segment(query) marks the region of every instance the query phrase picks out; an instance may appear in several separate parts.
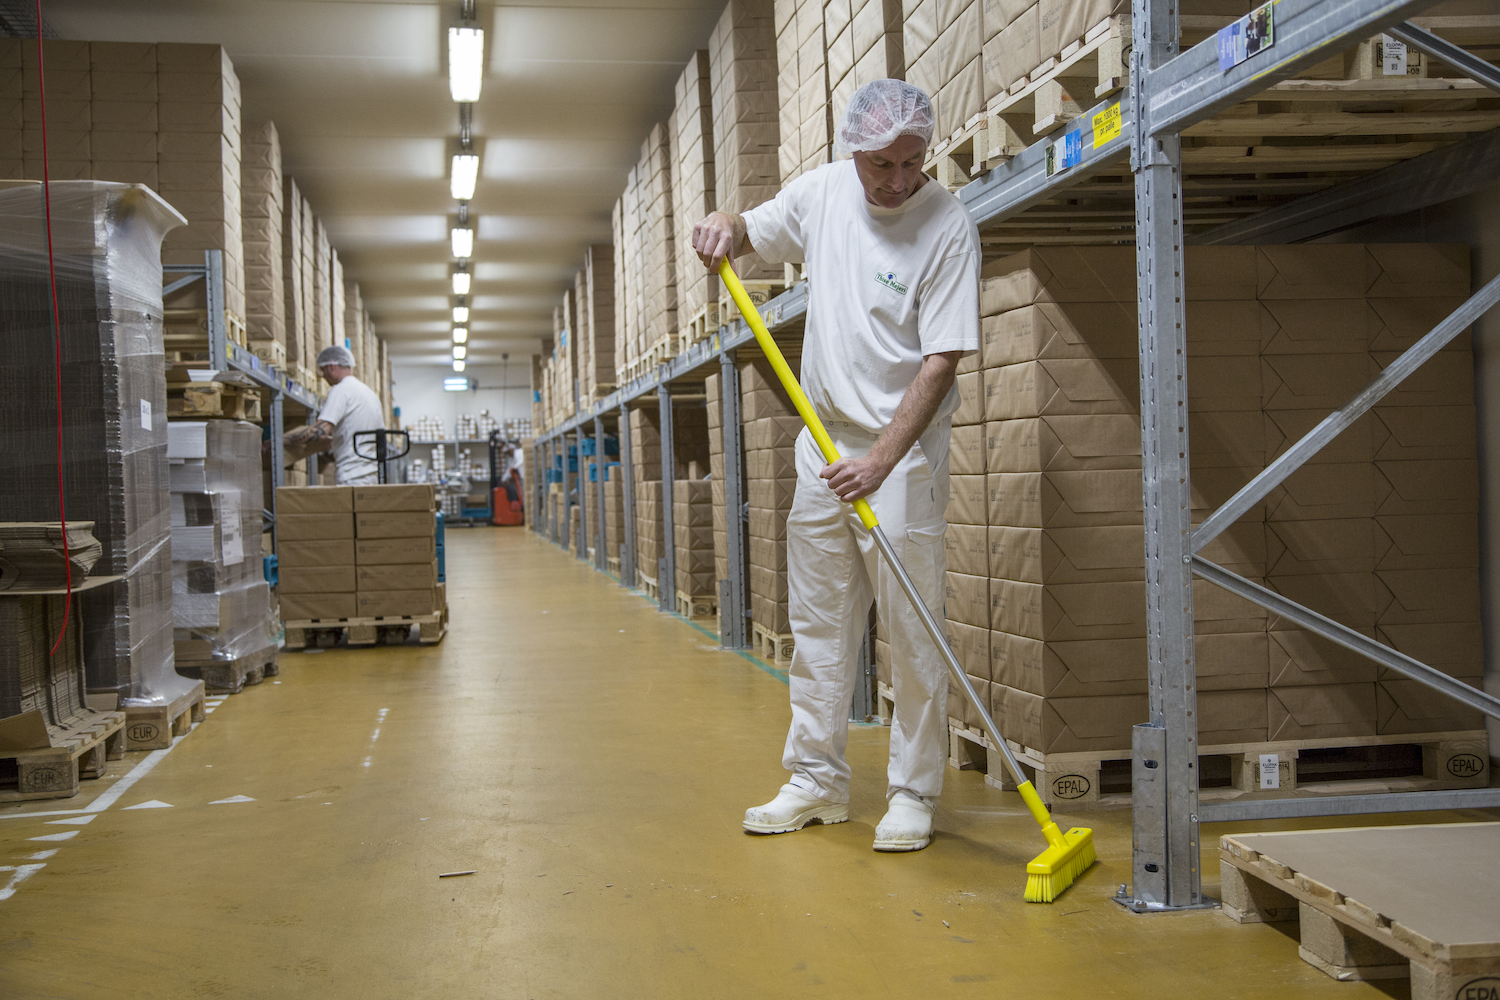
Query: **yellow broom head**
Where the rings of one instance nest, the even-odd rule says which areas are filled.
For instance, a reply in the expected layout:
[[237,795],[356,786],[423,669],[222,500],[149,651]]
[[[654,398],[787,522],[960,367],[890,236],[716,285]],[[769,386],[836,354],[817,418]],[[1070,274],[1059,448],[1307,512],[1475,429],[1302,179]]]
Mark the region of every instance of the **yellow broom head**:
[[1061,843],[1050,846],[1027,865],[1027,883],[1024,897],[1027,902],[1052,902],[1096,861],[1092,830],[1087,828],[1073,828],[1063,834]]

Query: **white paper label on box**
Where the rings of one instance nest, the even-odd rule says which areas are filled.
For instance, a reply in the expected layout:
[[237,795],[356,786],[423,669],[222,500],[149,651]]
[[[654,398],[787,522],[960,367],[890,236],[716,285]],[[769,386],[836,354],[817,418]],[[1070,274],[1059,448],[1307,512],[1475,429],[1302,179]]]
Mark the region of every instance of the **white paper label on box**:
[[150,401],[144,398],[140,400],[140,422],[143,429],[148,431],[152,429],[152,409]]
[[1408,56],[1406,43],[1398,39],[1382,34],[1381,39],[1383,75],[1407,75],[1408,69]]
[[1259,758],[1260,762],[1260,789],[1280,789],[1280,779],[1279,755],[1275,754],[1261,754]]
[[242,534],[240,518],[240,501],[238,492],[221,493],[221,550],[222,560],[225,566],[239,565],[244,559],[244,542]]

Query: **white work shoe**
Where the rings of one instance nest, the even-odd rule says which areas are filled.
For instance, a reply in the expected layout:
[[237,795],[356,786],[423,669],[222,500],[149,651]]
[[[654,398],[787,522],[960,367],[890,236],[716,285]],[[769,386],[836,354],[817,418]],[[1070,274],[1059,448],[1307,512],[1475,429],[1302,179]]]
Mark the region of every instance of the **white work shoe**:
[[846,822],[848,818],[848,803],[836,803],[814,796],[791,784],[786,784],[772,802],[746,810],[743,827],[746,832],[762,834],[773,834],[797,831],[812,823],[833,824]]
[[877,827],[873,846],[875,851],[890,852],[918,851],[929,845],[933,826],[933,808],[918,797],[901,789],[892,796],[887,813]]

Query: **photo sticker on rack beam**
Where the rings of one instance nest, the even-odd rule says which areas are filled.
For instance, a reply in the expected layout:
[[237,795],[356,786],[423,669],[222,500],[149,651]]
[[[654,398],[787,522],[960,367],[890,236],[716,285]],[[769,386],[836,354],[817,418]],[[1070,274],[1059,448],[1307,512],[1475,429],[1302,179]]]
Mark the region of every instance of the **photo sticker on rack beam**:
[[1220,72],[1227,71],[1274,45],[1274,32],[1273,1],[1254,10],[1217,32],[1217,47]]

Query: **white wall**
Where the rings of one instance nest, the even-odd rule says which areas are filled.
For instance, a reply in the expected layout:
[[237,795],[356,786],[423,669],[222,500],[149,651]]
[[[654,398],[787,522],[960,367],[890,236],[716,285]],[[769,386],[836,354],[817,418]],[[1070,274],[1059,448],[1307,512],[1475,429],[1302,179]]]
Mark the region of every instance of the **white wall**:
[[461,415],[477,415],[484,409],[499,421],[508,418],[531,418],[532,391],[530,385],[531,359],[529,355],[519,355],[503,366],[470,366],[460,375],[478,384],[478,390],[466,392],[446,392],[443,388],[444,378],[460,376],[447,367],[424,364],[403,365],[393,360],[393,402],[400,410],[400,426],[408,426],[421,416],[438,416],[443,422],[446,437],[452,437],[456,418]]
[[[1500,310],[1492,309],[1473,326],[1480,485],[1480,578],[1486,666],[1485,687],[1491,694],[1500,695]],[[1471,247],[1472,289],[1476,291],[1500,272],[1500,183],[1473,194],[1409,214],[1359,227],[1328,238],[1326,242],[1405,242],[1466,243]],[[1492,757],[1500,751],[1500,721],[1488,719]]]

